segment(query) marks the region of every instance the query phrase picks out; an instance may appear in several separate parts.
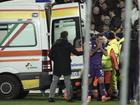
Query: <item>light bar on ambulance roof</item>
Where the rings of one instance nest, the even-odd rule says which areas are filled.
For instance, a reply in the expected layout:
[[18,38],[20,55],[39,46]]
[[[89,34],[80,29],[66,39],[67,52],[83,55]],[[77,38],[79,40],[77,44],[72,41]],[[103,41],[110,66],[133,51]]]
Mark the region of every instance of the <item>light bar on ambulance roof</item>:
[[51,2],[51,0],[36,0],[36,2]]

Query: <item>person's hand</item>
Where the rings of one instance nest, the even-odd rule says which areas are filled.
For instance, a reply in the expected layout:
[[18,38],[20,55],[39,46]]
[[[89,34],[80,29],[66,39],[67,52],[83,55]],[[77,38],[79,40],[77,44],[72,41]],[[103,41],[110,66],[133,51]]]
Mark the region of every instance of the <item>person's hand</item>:
[[93,50],[91,48],[91,52],[90,50],[89,54],[91,57],[93,54]]
[[119,66],[118,65],[114,65],[114,69],[117,71],[119,71]]
[[120,74],[119,70],[116,70],[116,76],[119,77],[120,75]]
[[108,93],[111,94],[113,93],[112,86],[110,86],[108,90]]
[[102,44],[100,41],[99,48],[102,49],[102,47],[103,49]]
[[97,48],[100,49],[102,48],[102,43],[100,42],[97,43]]

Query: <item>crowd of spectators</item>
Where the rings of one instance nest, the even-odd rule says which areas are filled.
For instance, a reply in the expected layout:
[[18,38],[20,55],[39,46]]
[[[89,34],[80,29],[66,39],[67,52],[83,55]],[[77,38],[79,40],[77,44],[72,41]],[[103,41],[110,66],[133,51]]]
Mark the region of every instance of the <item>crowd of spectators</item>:
[[[91,27],[94,26],[94,30],[92,27],[91,30],[93,31],[92,34],[101,33],[106,37],[108,37],[109,33],[112,32],[115,34],[116,38],[118,37],[121,38],[125,36],[124,34],[125,26],[124,28],[125,18],[125,0],[94,0],[93,3],[94,4],[92,8]],[[138,48],[139,50],[139,43],[138,45],[139,40],[139,36],[138,34],[140,29],[138,19],[139,21],[139,13],[138,0],[133,0],[132,4],[132,11],[130,11],[131,17],[131,26],[130,43],[130,47],[129,64],[128,71],[129,75],[128,77],[129,81],[127,86],[131,88],[128,88],[128,102],[129,102],[136,99],[136,91],[138,85],[138,81],[139,75],[138,77],[139,71],[139,53]],[[135,51],[133,50],[136,49]],[[119,91],[119,86],[118,89]],[[117,95],[118,97],[118,92]]]
[[[123,32],[124,27],[125,13],[125,0],[94,0],[93,10],[91,11],[93,11],[92,16],[92,24],[95,24],[95,30],[99,32],[103,32],[104,31],[104,27],[109,27],[110,30],[116,32],[116,33],[121,32]],[[139,9],[138,8],[138,4],[137,0],[133,0],[133,4],[132,8],[133,7],[131,12],[130,13],[132,14],[131,21],[131,23],[133,27],[134,23],[138,18],[138,13]]]

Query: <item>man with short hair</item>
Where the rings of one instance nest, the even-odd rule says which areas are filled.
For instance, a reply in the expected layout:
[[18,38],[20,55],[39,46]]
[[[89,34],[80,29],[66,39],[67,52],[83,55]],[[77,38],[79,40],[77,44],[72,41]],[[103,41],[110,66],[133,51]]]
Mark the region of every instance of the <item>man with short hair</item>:
[[89,79],[89,90],[87,102],[90,102],[91,100],[91,95],[94,93],[92,93],[94,87],[94,92],[96,90],[97,93],[97,87],[94,86],[93,88],[93,86],[92,82],[94,78],[98,79],[99,84],[99,88],[102,102],[104,102],[110,99],[110,97],[106,97],[106,92],[104,84],[104,73],[102,69],[102,58],[103,54],[106,55],[107,55],[107,51],[105,49],[104,43],[104,39],[102,34],[97,34],[97,35],[96,39],[91,40],[91,44],[90,59],[90,64]]
[[67,95],[67,99],[65,100],[70,101],[71,101],[72,95],[72,89],[70,77],[71,77],[71,57],[70,59],[71,53],[72,53],[76,55],[82,55],[83,52],[78,52],[71,44],[70,42],[69,44],[67,37],[68,37],[68,33],[67,31],[63,31],[62,33],[61,31],[61,35],[59,39],[57,40],[56,41],[52,47],[49,54],[50,59],[54,62],[53,77],[53,78],[50,88],[50,92],[48,101],[50,102],[54,102],[55,91],[57,87],[57,84],[61,75],[65,76],[64,77],[64,82],[66,87]]

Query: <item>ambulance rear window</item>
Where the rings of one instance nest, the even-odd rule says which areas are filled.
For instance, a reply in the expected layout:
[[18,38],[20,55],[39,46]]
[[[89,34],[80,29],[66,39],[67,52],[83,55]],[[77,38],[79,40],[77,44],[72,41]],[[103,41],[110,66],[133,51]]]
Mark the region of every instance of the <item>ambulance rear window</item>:
[[79,18],[77,17],[73,17],[75,18],[69,18],[59,19],[53,20],[52,25],[52,43],[53,43],[58,39],[60,38],[60,35],[62,31],[67,31],[68,33],[68,39],[71,44],[74,45],[76,39],[80,39],[80,31],[79,22]]

